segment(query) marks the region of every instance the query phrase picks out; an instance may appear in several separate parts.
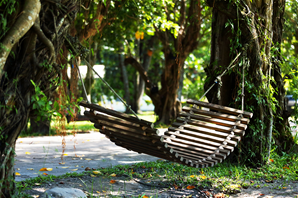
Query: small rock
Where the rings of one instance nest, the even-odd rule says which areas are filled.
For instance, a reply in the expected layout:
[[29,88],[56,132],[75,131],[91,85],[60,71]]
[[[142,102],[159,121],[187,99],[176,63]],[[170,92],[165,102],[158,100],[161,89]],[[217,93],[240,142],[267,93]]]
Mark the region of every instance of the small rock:
[[40,197],[43,198],[87,198],[87,197],[82,190],[74,188],[62,188],[56,187],[51,189],[50,189],[44,192],[44,194]]

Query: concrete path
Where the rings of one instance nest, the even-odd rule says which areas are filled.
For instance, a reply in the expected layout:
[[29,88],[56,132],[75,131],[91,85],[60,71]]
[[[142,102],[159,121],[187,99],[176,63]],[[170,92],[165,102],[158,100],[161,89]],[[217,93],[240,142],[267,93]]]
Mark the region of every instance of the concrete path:
[[[70,135],[65,137],[65,143],[66,145],[64,155],[62,153],[62,142],[63,138],[60,136],[38,137],[26,138],[19,138],[16,143],[16,152],[15,171],[21,175],[16,176],[16,181],[21,181],[29,178],[36,177],[44,173],[55,175],[61,175],[70,172],[83,172],[87,167],[91,168],[109,167],[121,164],[131,164],[146,161],[156,161],[158,158],[143,154],[136,153],[117,146],[109,140],[102,134],[98,132],[91,132],[84,134],[77,134],[74,136]],[[52,171],[38,171],[42,168],[52,168]],[[60,158],[63,155],[63,160]]]

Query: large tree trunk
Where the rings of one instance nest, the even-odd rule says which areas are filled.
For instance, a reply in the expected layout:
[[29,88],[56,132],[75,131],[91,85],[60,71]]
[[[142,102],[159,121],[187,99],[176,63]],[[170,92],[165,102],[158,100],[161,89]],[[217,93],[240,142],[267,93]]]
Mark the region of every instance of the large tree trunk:
[[[236,152],[238,160],[249,163],[253,165],[261,164],[267,161],[270,155],[272,140],[272,135],[279,149],[286,151],[294,144],[293,139],[290,138],[290,131],[286,128],[288,115],[284,111],[285,92],[283,80],[281,76],[280,66],[281,58],[278,51],[273,57],[271,53],[272,42],[280,44],[273,47],[280,48],[282,32],[282,24],[284,5],[285,1],[276,1],[270,0],[266,2],[258,1],[251,2],[243,0],[237,3],[230,3],[226,1],[208,1],[209,5],[213,7],[212,42],[210,66],[206,69],[207,78],[214,79],[222,73],[236,56],[241,53],[240,57],[233,63],[240,66],[235,68],[227,75],[221,77],[222,86],[213,88],[207,95],[209,102],[240,108],[241,94],[236,97],[239,89],[241,89],[241,66],[246,65],[245,78],[245,109],[254,113],[254,116],[250,124],[245,137]],[[205,83],[205,90],[214,82],[212,80]],[[274,77],[276,82],[272,82],[270,77]],[[219,90],[220,92],[220,98],[216,97]],[[278,131],[278,133],[273,133],[273,130]],[[273,87],[277,92],[273,93]],[[275,99],[279,103],[273,103]],[[225,24],[229,24],[228,28]]]
[[[0,181],[0,197],[13,197],[15,193],[14,176],[14,151],[16,139],[20,133],[26,126],[31,110],[39,105],[38,102],[42,98],[41,91],[48,100],[55,90],[59,81],[54,81],[60,78],[60,72],[63,66],[56,64],[56,58],[60,51],[64,43],[64,39],[68,32],[69,26],[71,22],[75,18],[77,10],[76,1],[63,1],[64,5],[58,6],[55,2],[47,1],[43,1],[41,6],[40,0],[26,0],[16,4],[16,11],[9,16],[11,20],[8,24],[9,32],[1,33],[0,42],[5,47],[0,49],[0,105],[1,103],[0,112],[0,152],[1,156]],[[53,86],[47,86],[51,82]],[[60,10],[61,7],[66,8]],[[8,15],[3,16],[8,17]]]

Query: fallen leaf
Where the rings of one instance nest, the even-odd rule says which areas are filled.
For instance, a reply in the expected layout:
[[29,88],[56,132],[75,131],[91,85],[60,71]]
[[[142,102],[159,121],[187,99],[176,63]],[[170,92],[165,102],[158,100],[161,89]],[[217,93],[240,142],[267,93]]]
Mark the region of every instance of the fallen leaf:
[[60,181],[59,184],[64,184],[64,182],[62,181]]
[[27,170],[34,170],[34,168],[27,168]]
[[89,139],[85,141],[91,141]]
[[79,167],[79,165],[75,165],[75,167]]
[[106,191],[104,190],[101,191],[104,193],[106,193]]
[[180,187],[178,185],[174,184],[174,187],[176,190]]
[[215,198],[224,198],[225,196],[225,194],[221,193],[219,193],[215,195]]
[[193,178],[196,176],[194,175],[192,175],[189,177]]
[[20,170],[20,168],[15,169],[18,170]]
[[89,175],[92,177],[97,177],[95,175],[91,174]]
[[84,166],[81,166],[81,168],[84,168]]
[[21,174],[17,172],[15,172],[16,177],[17,176],[20,176]]
[[86,166],[85,171],[88,171],[92,169],[88,167],[87,167]]
[[71,171],[77,171],[79,169],[71,169]]
[[116,183],[116,180],[110,180],[111,185],[112,184]]
[[61,162],[58,164],[63,164],[61,165],[65,164],[65,162]]
[[30,155],[32,153],[28,152],[25,152],[26,155]]
[[266,194],[261,193],[258,195],[263,196]]
[[36,187],[37,186],[41,185],[41,183],[35,183]]
[[69,168],[69,166],[65,167],[60,167],[63,168]]
[[288,166],[284,166],[283,169],[289,169],[289,167]]
[[65,153],[62,155],[67,156],[69,155]]
[[43,173],[43,175],[49,175],[47,173]]
[[21,143],[23,143],[23,141],[18,142]]
[[89,158],[85,158],[85,160],[93,160]]
[[282,187],[283,189],[287,189],[287,187]]
[[188,185],[190,186],[187,186],[187,189],[191,190],[189,189],[194,189],[196,187],[192,185]]
[[116,174],[114,173],[109,176],[113,177],[116,177]]
[[38,171],[47,171],[47,168],[42,168]]
[[52,168],[47,168],[46,167],[47,171],[52,171],[54,169]]
[[200,175],[200,178],[204,179],[208,178],[206,176],[202,175]]
[[141,198],[150,198],[146,195],[145,195]]
[[147,167],[143,166],[141,167],[144,169]]
[[274,162],[274,160],[273,159],[269,159],[270,162]]
[[94,174],[101,174],[101,172],[99,171],[93,171]]
[[97,191],[95,191],[99,194],[101,192]]

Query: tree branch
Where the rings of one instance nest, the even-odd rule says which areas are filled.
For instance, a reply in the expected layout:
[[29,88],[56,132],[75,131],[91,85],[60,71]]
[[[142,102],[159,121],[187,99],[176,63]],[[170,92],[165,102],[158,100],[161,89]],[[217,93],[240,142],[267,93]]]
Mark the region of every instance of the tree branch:
[[41,5],[39,0],[25,0],[24,4],[24,8],[19,17],[13,25],[9,30],[4,38],[0,47],[0,82],[4,73],[4,66],[12,48],[19,40],[21,38],[26,34],[33,25],[36,20],[39,16],[40,8],[41,10]]

